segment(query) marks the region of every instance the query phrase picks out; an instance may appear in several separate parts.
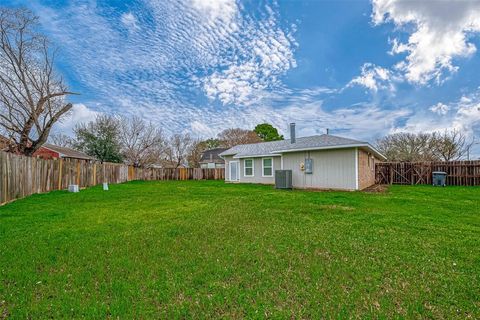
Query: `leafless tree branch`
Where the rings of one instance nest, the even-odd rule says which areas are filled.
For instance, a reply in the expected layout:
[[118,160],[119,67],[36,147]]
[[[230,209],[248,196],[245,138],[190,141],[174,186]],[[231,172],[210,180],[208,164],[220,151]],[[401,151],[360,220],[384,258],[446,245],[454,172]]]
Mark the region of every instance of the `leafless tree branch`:
[[48,39],[41,34],[35,31],[38,26],[38,19],[30,11],[23,9],[0,8],[0,125],[8,131],[10,136],[15,143],[11,147],[12,151],[28,155],[32,155],[41,145],[45,143],[52,127],[58,121],[72,108],[72,104],[65,101],[65,97],[74,93],[69,91],[61,78],[55,72],[54,64],[55,56],[55,51],[50,49]]

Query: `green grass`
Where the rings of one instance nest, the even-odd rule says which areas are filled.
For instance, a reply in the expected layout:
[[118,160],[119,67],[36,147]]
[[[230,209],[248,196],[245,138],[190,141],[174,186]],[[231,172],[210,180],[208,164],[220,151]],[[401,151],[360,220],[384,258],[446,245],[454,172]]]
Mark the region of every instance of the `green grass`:
[[278,191],[269,186],[224,184],[218,181],[182,182],[135,182],[110,186],[108,193],[97,187],[72,194],[63,191],[34,196],[0,207],[0,318],[114,318],[289,318],[293,316],[303,318],[480,318],[480,188],[468,187],[393,186],[388,193]]

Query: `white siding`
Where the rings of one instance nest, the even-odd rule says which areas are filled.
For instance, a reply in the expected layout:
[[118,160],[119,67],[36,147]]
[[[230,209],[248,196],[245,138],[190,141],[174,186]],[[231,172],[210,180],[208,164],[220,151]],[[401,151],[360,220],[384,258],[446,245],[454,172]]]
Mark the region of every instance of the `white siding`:
[[[356,180],[355,165],[356,153],[354,148],[343,149],[316,151],[311,151],[288,153],[283,153],[283,169],[292,170],[293,178],[293,187],[299,188],[338,189],[355,190],[357,184]],[[239,161],[240,165],[240,182],[249,183],[253,183],[274,184],[274,177],[262,177],[262,158],[254,158],[254,177],[244,177],[244,159],[235,159],[231,156],[225,156],[225,168],[226,172],[225,177],[226,181],[229,181],[229,161]],[[306,174],[300,170],[300,166],[308,156],[313,159],[313,174]],[[280,169],[282,161],[281,157],[273,157],[273,171]]]
[[[283,165],[284,169],[291,169],[293,177],[293,186],[297,188],[343,189],[352,190],[356,189],[355,158],[355,148],[344,149],[287,153],[283,154]],[[313,162],[313,174],[306,174],[300,170],[300,166],[309,155]]]
[[[274,173],[272,177],[262,177],[262,158],[252,158],[254,161],[254,177],[246,177],[244,174],[244,159],[240,159],[240,182],[270,184],[274,184]],[[272,157],[273,161],[273,173],[278,169],[280,169],[281,162],[280,161],[280,156]]]
[[280,169],[281,164],[279,156],[270,157],[273,159],[273,177],[262,177],[262,158],[249,158],[254,160],[254,177],[246,177],[244,174],[244,159],[235,159],[231,156],[225,156],[225,180],[229,181],[230,177],[229,176],[229,161],[239,161],[240,165],[240,182],[251,183],[274,184],[274,174],[275,170]]

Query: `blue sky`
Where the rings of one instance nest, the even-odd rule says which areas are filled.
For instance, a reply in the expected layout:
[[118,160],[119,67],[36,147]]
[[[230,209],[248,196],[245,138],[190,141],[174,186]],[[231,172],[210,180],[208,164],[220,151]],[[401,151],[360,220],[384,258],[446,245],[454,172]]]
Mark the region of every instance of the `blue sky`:
[[197,137],[209,137],[228,127],[253,128],[257,123],[270,122],[286,133],[288,122],[296,122],[301,135],[322,133],[329,127],[332,133],[371,141],[388,133],[404,131],[412,132],[442,130],[456,128],[480,139],[480,60],[478,49],[480,42],[480,1],[410,1],[406,0],[306,1],[175,0],[99,1],[23,1],[7,0],[7,5],[28,7],[39,16],[44,30],[60,50],[57,66],[73,91],[80,92],[80,96],[72,98],[75,105],[73,114],[55,129],[69,133],[76,122],[89,120],[98,112],[140,115],[160,125],[167,133],[188,132]]

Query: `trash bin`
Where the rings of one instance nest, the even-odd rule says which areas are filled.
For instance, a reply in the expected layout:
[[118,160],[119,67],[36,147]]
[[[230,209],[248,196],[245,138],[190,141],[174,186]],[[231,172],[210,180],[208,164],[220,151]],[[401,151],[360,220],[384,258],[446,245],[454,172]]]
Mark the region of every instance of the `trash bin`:
[[446,172],[436,171],[432,173],[433,186],[446,186],[446,178],[447,174]]

